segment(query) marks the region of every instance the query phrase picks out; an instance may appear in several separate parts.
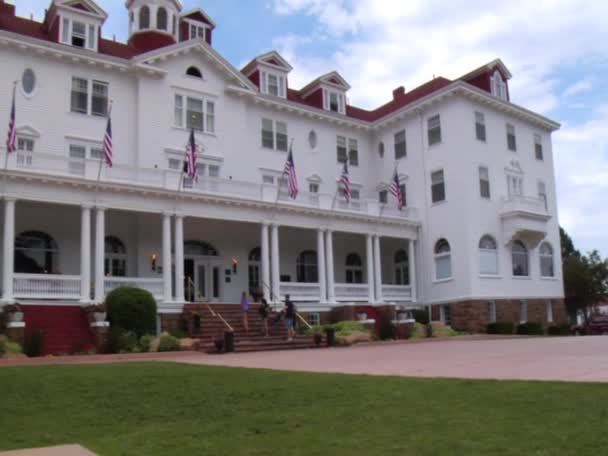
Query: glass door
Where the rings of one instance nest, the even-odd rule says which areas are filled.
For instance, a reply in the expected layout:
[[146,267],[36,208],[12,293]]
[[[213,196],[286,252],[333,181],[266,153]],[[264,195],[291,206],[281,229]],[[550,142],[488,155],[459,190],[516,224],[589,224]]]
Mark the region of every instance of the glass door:
[[208,270],[206,263],[197,262],[196,266],[195,275],[195,285],[196,301],[208,301],[208,292],[207,294],[208,280],[207,276]]

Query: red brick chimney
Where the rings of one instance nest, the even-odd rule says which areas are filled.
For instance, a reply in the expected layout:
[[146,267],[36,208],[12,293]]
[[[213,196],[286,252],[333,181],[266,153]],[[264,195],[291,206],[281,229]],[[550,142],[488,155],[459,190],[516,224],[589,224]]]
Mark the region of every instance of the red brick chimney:
[[405,90],[404,86],[400,86],[393,90],[393,99],[397,99],[397,98],[402,96],[405,95]]

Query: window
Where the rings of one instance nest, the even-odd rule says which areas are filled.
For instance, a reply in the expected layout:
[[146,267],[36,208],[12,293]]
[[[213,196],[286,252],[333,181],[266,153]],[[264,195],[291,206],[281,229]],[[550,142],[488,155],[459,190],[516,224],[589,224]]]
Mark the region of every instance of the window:
[[148,29],[150,26],[150,11],[149,7],[144,5],[145,6],[142,6],[139,12],[139,29]]
[[509,174],[507,175],[508,187],[508,191],[510,196],[515,196],[513,195],[519,196],[523,194],[523,181],[522,177]]
[[20,151],[33,152],[34,148],[34,141],[33,139],[25,138],[17,138],[17,150]]
[[70,174],[83,175],[85,174],[85,168],[86,150],[85,146],[77,145],[69,145],[69,160],[68,167]]
[[63,18],[62,23],[62,32],[61,39],[62,43],[69,44],[70,27],[71,21],[67,18]]
[[348,161],[349,165],[354,166],[358,166],[358,143],[356,139],[348,138],[341,136],[337,136],[337,161],[340,163],[344,163]]
[[489,323],[495,323],[497,319],[496,305],[496,301],[489,301],[488,304],[488,319]]
[[356,253],[351,253],[347,255],[345,263],[345,282],[348,284],[359,284],[363,283],[363,264],[360,256]]
[[267,86],[268,94],[275,96],[279,96],[279,83],[278,78],[277,76],[273,74],[269,74],[267,80]]
[[486,135],[485,118],[484,114],[479,112],[475,112],[475,127],[477,141],[478,140],[486,142]]
[[406,133],[404,129],[394,135],[394,143],[395,159],[399,159],[407,156],[407,152],[406,141]]
[[179,171],[183,169],[183,167],[184,161],[179,159],[171,158],[168,161],[168,168],[172,170],[177,170]]
[[543,159],[543,150],[541,136],[535,133],[534,137],[535,151],[535,155],[536,159],[542,161]]
[[[109,89],[108,83],[97,81],[90,81],[80,78],[72,77],[71,102],[71,111],[78,113],[89,114],[89,105],[91,106],[90,115],[99,116],[103,117],[107,116],[108,111]],[[93,87],[90,94],[89,91],[89,86]]]
[[486,167],[479,167],[479,173],[480,193],[481,198],[490,198],[490,184],[488,168]]
[[494,73],[491,79],[491,93],[495,96],[503,100],[507,101],[507,88],[506,84],[501,75],[497,69]]
[[336,112],[341,114],[345,114],[345,106],[344,95],[336,91],[329,90],[327,89],[323,89],[323,97],[324,109],[328,111]]
[[445,189],[444,176],[443,170],[439,170],[431,173],[431,182],[432,202],[435,203],[443,201],[446,199]]
[[33,139],[27,138],[17,137],[17,167],[22,168],[28,168],[32,166],[33,159],[32,154],[34,150],[34,146],[35,144]]
[[435,245],[434,253],[435,269],[435,274],[436,280],[448,279],[452,277],[451,262],[451,251],[449,243],[444,239],[440,239]]
[[312,129],[309,133],[308,138],[309,144],[311,148],[311,149],[315,149],[317,145],[318,141],[317,135],[315,131],[313,130]]
[[71,42],[72,46],[84,48],[86,44],[86,24],[79,22],[74,21],[72,24]]
[[316,251],[309,250],[303,252],[298,255],[296,263],[297,277],[297,281],[301,283],[318,283],[318,276],[317,255]]
[[220,167],[217,165],[209,165],[208,168],[209,173],[209,177],[214,177],[216,178],[220,176]]
[[157,11],[157,24],[156,22],[157,29],[167,31],[168,27],[168,17],[166,9],[162,7],[159,7]]
[[196,25],[194,24],[190,24],[189,31],[190,34],[189,39],[192,40],[201,38],[206,39],[205,27]]
[[526,323],[528,320],[528,304],[527,300],[521,300],[520,303],[520,323]]
[[98,30],[97,25],[93,24],[89,24],[64,17],[61,22],[61,42],[72,46],[94,50],[97,48],[97,36]]
[[524,244],[521,241],[517,240],[512,243],[511,251],[512,257],[513,276],[520,277],[525,277],[529,276],[528,257],[528,251]]
[[263,183],[266,184],[274,184],[274,176],[268,175],[263,175]]
[[508,149],[512,151],[516,151],[516,143],[515,128],[512,124],[507,124],[506,128],[507,130],[507,143]]
[[74,77],[72,78],[71,101],[71,111],[81,113],[88,114],[88,80]]
[[285,98],[286,96],[286,83],[285,76],[275,73],[261,72],[261,89],[262,93],[274,96]]
[[96,159],[100,160],[104,159],[104,152],[103,148],[96,147],[92,147],[90,150],[90,156],[92,159]]
[[549,243],[545,242],[541,244],[539,251],[540,257],[540,263],[541,277],[554,277],[554,268],[553,253],[553,249]]
[[186,72],[187,75],[195,77],[200,78],[202,79],[202,75],[201,70],[194,66],[189,66]]
[[553,322],[553,304],[551,300],[547,300],[546,303],[546,316],[548,324]]
[[184,242],[184,255],[201,256],[211,256],[215,257],[219,256],[218,250],[212,245],[204,241],[193,240],[189,240]]
[[315,194],[319,192],[319,184],[317,183],[309,183],[309,192]]
[[104,271],[106,276],[119,277],[127,277],[127,254],[125,245],[120,239],[114,236],[107,236],[105,239],[105,250]]
[[498,275],[498,254],[496,241],[490,235],[484,235],[479,242],[479,253],[480,275]]
[[349,165],[354,166],[358,166],[358,143],[356,139],[349,139],[348,142],[348,153]]
[[406,185],[404,184],[400,184],[401,197],[402,199],[401,203],[403,207],[406,207],[407,205],[407,198]]
[[409,268],[409,261],[408,254],[405,249],[400,249],[395,253],[394,258],[394,280],[396,285],[410,285]]
[[320,316],[320,312],[311,312],[307,314],[307,322],[312,326],[319,326],[321,322]]
[[351,200],[359,200],[360,198],[360,190],[352,188],[351,189]]
[[106,117],[108,112],[108,83],[97,81],[93,81],[92,86],[92,115]]
[[549,209],[548,208],[548,202],[547,197],[546,186],[544,182],[542,181],[538,181],[537,185],[538,191],[538,197],[544,205],[545,210]]
[[260,271],[261,250],[259,246],[250,251],[248,258],[248,283],[249,293],[253,295],[254,294],[262,292],[261,288]]
[[55,240],[45,232],[37,231],[27,231],[19,234],[15,239],[15,256],[14,261],[16,273],[43,274],[52,274],[57,272],[56,269],[58,262],[59,251],[58,246]]
[[288,144],[287,123],[280,121],[274,121],[270,119],[262,119],[262,131],[261,135],[262,141],[262,147],[270,149],[275,149],[281,151],[288,151]]
[[440,306],[440,319],[444,324],[448,326],[451,325],[451,311],[450,306],[449,304],[445,304]]
[[387,204],[388,202],[388,191],[386,190],[381,190],[379,193],[379,202],[382,204]]
[[23,71],[21,83],[23,91],[26,95],[30,95],[35,91],[36,77],[34,71],[29,68]]
[[384,142],[381,141],[378,145],[378,153],[380,158],[384,158],[385,148]]
[[430,146],[441,142],[441,132],[440,115],[436,115],[430,118],[429,118],[427,122],[428,144]]
[[176,93],[174,100],[174,122],[176,127],[191,129],[212,133],[215,131],[215,105],[213,101],[206,100],[184,96]]
[[346,138],[342,136],[337,136],[337,161],[340,163],[344,163],[347,161],[347,157]]

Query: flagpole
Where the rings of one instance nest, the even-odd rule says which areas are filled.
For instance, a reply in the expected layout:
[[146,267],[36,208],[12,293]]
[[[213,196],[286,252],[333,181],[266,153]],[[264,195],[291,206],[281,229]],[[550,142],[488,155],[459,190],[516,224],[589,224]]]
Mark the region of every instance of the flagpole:
[[[97,176],[95,187],[94,198],[94,202],[97,203],[97,201],[99,186],[101,175],[102,168],[103,164],[105,161],[105,156],[100,158],[100,161]],[[112,109],[113,103],[113,99],[111,99],[109,103],[108,112],[108,120],[111,116]]]
[[[3,189],[2,193],[5,197],[6,195],[7,178],[8,172],[8,161],[10,153],[8,143],[8,137],[7,139],[6,152],[5,156],[5,160],[3,172]],[[15,101],[16,91],[18,80],[15,79],[13,89],[13,104]],[[14,122],[13,128],[16,129],[16,119]]]
[[[280,189],[282,180],[286,173],[285,171],[285,167],[283,167],[283,172],[279,179],[278,179],[277,183],[276,200],[275,198],[274,208],[273,212],[277,213],[276,212],[278,205],[280,194]],[[289,152],[287,153],[293,153],[292,148],[295,138],[292,137],[291,142],[289,148]]]

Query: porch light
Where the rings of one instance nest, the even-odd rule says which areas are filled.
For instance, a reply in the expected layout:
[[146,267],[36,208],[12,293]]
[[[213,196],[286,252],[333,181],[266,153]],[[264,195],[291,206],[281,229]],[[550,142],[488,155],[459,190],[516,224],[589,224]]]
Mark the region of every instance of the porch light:
[[156,262],[157,264],[157,254],[155,253],[153,253],[150,258],[151,260],[151,269],[152,271],[156,271],[157,269]]
[[236,274],[237,272],[237,267],[239,263],[239,262],[238,258],[232,258],[232,270],[233,274]]

